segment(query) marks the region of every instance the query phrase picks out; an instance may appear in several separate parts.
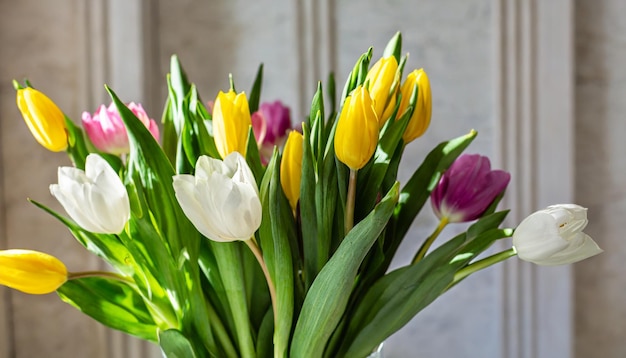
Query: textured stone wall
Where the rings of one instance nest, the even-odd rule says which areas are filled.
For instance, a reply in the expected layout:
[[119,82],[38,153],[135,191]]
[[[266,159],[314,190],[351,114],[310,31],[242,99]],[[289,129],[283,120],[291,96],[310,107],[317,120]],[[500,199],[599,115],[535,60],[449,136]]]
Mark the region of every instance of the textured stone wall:
[[[29,78],[36,87],[49,94],[70,117],[79,118],[84,102],[81,67],[83,60],[81,50],[83,43],[81,27],[83,18],[79,0],[60,0],[48,3],[35,0],[18,1],[0,1],[0,149],[3,201],[1,212],[4,226],[0,235],[0,248],[28,248],[48,252],[62,259],[71,270],[94,269],[92,261],[64,227],[55,220],[28,202],[28,197],[58,209],[56,202],[49,193],[48,185],[56,181],[56,167],[69,164],[65,155],[48,152],[34,141],[17,110],[11,80]],[[2,338],[6,340],[0,350],[0,357],[22,358],[41,357],[100,357],[105,355],[99,325],[64,303],[54,294],[42,296],[32,296],[13,291],[2,293],[10,310],[0,312],[2,320],[6,322],[9,333]]]
[[626,243],[622,225],[626,216],[626,69],[623,65],[626,61],[626,3],[619,0],[598,1],[590,0],[577,0],[576,5],[576,184],[577,202],[588,207],[590,223],[587,231],[605,251],[602,255],[575,266],[576,358],[600,357],[607,358],[621,358],[626,356],[626,343],[624,336],[626,329],[626,270],[624,264],[626,253]]

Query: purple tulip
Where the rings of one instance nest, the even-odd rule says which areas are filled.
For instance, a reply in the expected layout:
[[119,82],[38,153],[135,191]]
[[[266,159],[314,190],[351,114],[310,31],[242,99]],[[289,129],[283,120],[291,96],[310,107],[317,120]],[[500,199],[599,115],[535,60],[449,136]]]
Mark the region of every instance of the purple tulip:
[[287,133],[291,126],[290,111],[289,107],[283,105],[281,101],[279,100],[273,102],[266,102],[261,104],[258,111],[262,116],[265,122],[266,131],[262,143],[271,147],[275,145],[280,145],[286,138]]
[[480,217],[491,204],[497,196],[505,190],[510,180],[510,173],[500,170],[491,170],[490,161],[486,156],[477,155],[461,155],[442,176],[437,186],[431,193],[431,204],[436,215],[441,219],[445,218],[450,222],[465,222],[474,220]]

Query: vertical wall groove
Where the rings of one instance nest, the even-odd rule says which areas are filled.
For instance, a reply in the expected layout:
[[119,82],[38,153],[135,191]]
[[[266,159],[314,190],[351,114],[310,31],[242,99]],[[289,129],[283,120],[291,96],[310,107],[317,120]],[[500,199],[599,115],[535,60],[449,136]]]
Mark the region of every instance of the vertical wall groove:
[[[536,1],[494,0],[495,47],[496,139],[496,165],[510,171],[512,176],[511,186],[504,201],[506,206],[512,209],[508,221],[513,227],[533,211],[552,203],[570,202],[572,198],[571,183],[563,183],[561,177],[546,174],[556,170],[567,173],[572,171],[571,151],[572,143],[569,133],[573,125],[571,84],[568,67],[572,62],[572,52],[568,45],[568,33],[572,20],[567,11],[558,10],[571,8],[571,0],[563,0],[551,5]],[[560,305],[568,307],[571,303],[569,267],[545,269],[516,259],[507,261],[503,266],[503,299],[502,322],[503,331],[502,356],[508,358],[529,358],[570,357],[572,336],[568,330],[571,320],[569,308],[554,310],[549,308]],[[563,71],[546,71],[556,63],[563,63]],[[560,333],[550,327],[555,325],[565,327]],[[561,132],[551,131],[556,127],[565,129]],[[564,44],[564,46],[554,46],[553,41]]]

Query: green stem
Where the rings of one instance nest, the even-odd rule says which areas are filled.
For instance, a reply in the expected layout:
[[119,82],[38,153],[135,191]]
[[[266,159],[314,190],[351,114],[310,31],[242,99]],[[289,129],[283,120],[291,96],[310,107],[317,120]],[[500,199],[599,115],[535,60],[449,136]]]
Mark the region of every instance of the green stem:
[[348,191],[346,201],[346,207],[344,224],[345,226],[345,235],[347,235],[353,227],[354,219],[354,211],[356,191],[357,170],[350,168],[349,180]]
[[442,217],[437,227],[433,232],[426,240],[422,245],[415,255],[411,263],[414,264],[421,260],[426,254],[428,250],[434,242],[438,236],[444,228],[449,222],[448,217]]
[[222,321],[217,313],[211,304],[207,299],[206,303],[207,311],[210,318],[209,322],[212,328],[212,332],[216,334],[215,335],[220,343],[221,347],[225,353],[228,358],[237,358],[238,355],[224,326]]
[[68,272],[68,281],[71,280],[91,277],[95,277],[108,278],[134,285],[134,281],[127,277],[113,272],[103,271],[84,271],[80,272]]
[[272,304],[274,315],[274,322],[277,322],[277,316],[276,305],[277,303],[275,286],[261,252],[253,236],[251,239],[244,241],[250,249],[254,255],[258,262],[264,274],[269,288]]
[[212,241],[211,243],[214,250],[218,268],[224,287],[227,299],[234,322],[236,335],[241,357],[248,358],[253,358],[256,356],[255,349],[251,333],[252,329],[249,317],[249,311],[247,306],[243,270],[242,271],[241,253],[238,245],[234,242],[225,243]]
[[454,285],[466,277],[473,273],[498,263],[503,261],[517,254],[515,248],[513,247],[509,249],[490,256],[475,262],[467,266],[460,270],[455,274],[453,282],[451,283],[450,287]]

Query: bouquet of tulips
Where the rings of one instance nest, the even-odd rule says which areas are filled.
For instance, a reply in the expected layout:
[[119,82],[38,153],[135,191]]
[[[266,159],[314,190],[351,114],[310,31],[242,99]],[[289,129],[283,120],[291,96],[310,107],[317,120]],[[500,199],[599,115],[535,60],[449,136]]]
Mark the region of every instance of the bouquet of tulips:
[[[478,134],[474,131],[435,146],[405,184],[396,180],[404,148],[428,129],[431,115],[431,95],[428,77],[423,70],[412,71],[402,80],[407,57],[401,55],[401,37],[399,33],[390,40],[381,58],[371,66],[372,48],[359,58],[338,97],[332,75],[324,87],[319,83],[308,117],[290,132],[289,111],[279,103],[260,105],[262,66],[248,95],[237,91],[231,77],[229,92],[222,93],[207,107],[174,56],[167,82],[169,92],[160,129],[138,104],[122,102],[110,88],[111,105],[82,115],[83,129],[72,122],[50,99],[29,84],[16,84],[18,106],[37,141],[50,150],[67,152],[75,167],[59,167],[58,182],[49,188],[70,217],[66,217],[33,200],[34,204],[57,218],[86,249],[109,263],[111,271],[69,272],[62,262],[48,254],[26,250],[0,250],[0,284],[32,294],[56,292],[62,300],[107,326],[159,344],[165,357],[365,357],[431,302],[474,272],[516,255],[522,259],[546,265],[571,263],[602,252],[582,230],[587,222],[585,209],[575,205],[557,205],[532,214],[515,229],[500,227],[507,213],[495,209],[511,177],[504,171],[491,169],[487,157],[461,154]],[[422,242],[412,261],[388,273],[390,264],[414,219],[429,199],[440,222],[428,238],[407,237]],[[432,245],[447,224],[473,221],[466,230],[433,249]],[[489,256],[482,255],[495,241],[512,236],[512,248]]]

